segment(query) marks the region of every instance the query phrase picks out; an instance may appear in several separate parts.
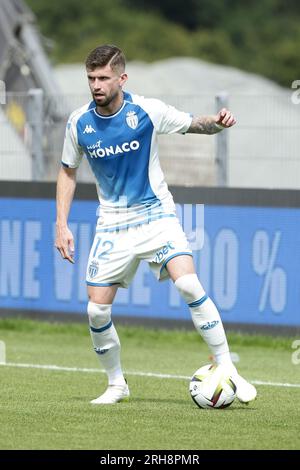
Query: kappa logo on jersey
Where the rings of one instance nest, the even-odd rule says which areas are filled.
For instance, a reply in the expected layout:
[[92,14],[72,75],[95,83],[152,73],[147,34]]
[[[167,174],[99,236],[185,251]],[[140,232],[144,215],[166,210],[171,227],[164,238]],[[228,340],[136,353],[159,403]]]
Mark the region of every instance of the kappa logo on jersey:
[[117,145],[112,145],[108,147],[101,147],[101,140],[98,140],[95,144],[87,146],[88,153],[91,158],[102,158],[106,156],[121,154],[129,152],[138,150],[141,144],[136,140],[129,142],[125,142],[121,144]]
[[135,112],[136,111],[128,111],[126,115],[126,121],[129,127],[133,129],[136,129],[138,125],[138,118]]
[[90,125],[86,125],[85,130],[84,128],[83,134],[87,134],[96,133],[95,129],[89,124]]
[[92,261],[88,269],[89,275],[91,279],[95,277],[97,275],[99,268],[99,264],[96,260]]

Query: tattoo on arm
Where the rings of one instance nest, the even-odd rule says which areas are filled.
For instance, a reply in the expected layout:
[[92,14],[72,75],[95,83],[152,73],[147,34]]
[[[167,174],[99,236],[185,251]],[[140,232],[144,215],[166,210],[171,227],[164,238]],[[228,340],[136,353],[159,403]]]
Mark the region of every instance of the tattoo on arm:
[[206,134],[211,135],[219,132],[224,128],[215,122],[215,118],[212,116],[200,116],[198,117],[193,117],[191,124],[188,130],[187,129],[187,133]]

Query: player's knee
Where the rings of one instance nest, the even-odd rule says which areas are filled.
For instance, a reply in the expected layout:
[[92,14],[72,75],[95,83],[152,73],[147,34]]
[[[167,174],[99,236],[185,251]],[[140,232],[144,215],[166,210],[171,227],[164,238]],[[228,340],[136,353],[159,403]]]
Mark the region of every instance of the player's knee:
[[93,327],[98,328],[105,325],[110,322],[111,318],[111,304],[97,304],[92,302],[88,302],[87,312],[88,312],[89,321],[90,325],[95,326]]
[[181,295],[186,301],[188,303],[194,302],[194,301],[199,299],[205,295],[205,292],[196,274],[188,274],[180,277],[175,281],[175,285]]

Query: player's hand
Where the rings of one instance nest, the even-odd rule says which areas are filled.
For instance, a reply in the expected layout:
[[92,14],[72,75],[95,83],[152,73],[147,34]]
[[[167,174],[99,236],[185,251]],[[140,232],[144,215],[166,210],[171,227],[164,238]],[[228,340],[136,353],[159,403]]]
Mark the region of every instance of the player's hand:
[[55,246],[58,250],[63,258],[74,264],[75,263],[74,258],[74,254],[75,250],[74,245],[74,239],[72,233],[66,225],[66,227],[62,227],[58,225],[56,227],[56,237]]
[[227,128],[232,127],[235,123],[236,125],[236,120],[232,113],[228,110],[226,108],[222,108],[218,113],[216,116],[216,122],[217,124],[223,126],[221,127]]

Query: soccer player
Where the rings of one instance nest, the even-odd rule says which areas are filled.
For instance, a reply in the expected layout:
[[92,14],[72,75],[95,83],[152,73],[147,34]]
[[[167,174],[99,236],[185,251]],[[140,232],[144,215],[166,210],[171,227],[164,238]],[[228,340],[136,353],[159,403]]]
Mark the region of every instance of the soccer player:
[[85,154],[95,176],[100,204],[100,215],[97,222],[95,236],[89,257],[86,277],[89,301],[87,309],[93,346],[108,377],[108,389],[101,395],[90,402],[94,404],[113,404],[129,398],[129,389],[121,368],[119,338],[111,318],[112,303],[119,287],[128,287],[137,270],[140,260],[146,260],[158,280],[171,278],[179,292],[188,304],[194,324],[213,354],[217,363],[225,366],[232,376],[237,387],[237,398],[245,404],[255,399],[256,389],[239,375],[231,360],[228,344],[220,316],[215,305],[205,292],[195,271],[191,250],[176,215],[174,202],[166,184],[159,162],[157,142],[157,134],[187,133],[214,134],[234,125],[236,121],[231,112],[224,108],[213,116],[194,116],[176,109],[156,99],[149,99],[122,91],[127,79],[124,54],[118,47],[111,45],[102,45],[91,51],[86,60],[87,77],[93,100],[71,114],[67,125],[62,157],[62,163],[57,182],[57,234],[55,244],[64,259],[74,263],[74,238],[68,226],[68,216],[76,184],[76,170]]

